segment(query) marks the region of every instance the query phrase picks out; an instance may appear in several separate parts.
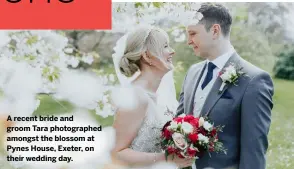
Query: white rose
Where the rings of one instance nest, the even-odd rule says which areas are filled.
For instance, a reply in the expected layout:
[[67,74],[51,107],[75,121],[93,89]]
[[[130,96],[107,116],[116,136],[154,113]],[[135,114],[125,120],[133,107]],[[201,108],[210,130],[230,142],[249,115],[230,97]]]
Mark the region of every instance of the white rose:
[[182,150],[186,149],[187,147],[187,143],[183,135],[179,133],[174,133],[172,136],[174,142],[176,146],[177,147],[181,149]]
[[190,124],[186,122],[183,122],[181,128],[182,126],[183,131],[187,134],[191,133],[193,130],[193,126]]
[[226,72],[228,73],[229,77],[228,79],[231,79],[232,77],[237,75],[237,74],[236,70],[234,66],[231,65],[226,68]]
[[234,69],[232,69],[228,72],[232,75],[230,76],[236,76],[237,74],[236,70]]
[[226,71],[220,76],[223,81],[229,81],[230,80],[230,76],[229,72]]
[[175,122],[173,120],[170,124],[170,127],[169,125],[168,130],[176,130],[178,126],[179,125]]
[[200,117],[199,122],[199,127],[201,127],[204,123],[204,118],[202,117]]
[[212,124],[208,123],[210,122],[205,121],[203,125],[204,129],[208,131],[210,131],[212,128]]
[[234,66],[230,65],[227,67],[226,68],[227,73],[228,72],[232,72],[232,70],[235,70]]
[[207,144],[209,141],[208,137],[205,136],[201,134],[198,134],[198,138],[200,142],[201,141]]

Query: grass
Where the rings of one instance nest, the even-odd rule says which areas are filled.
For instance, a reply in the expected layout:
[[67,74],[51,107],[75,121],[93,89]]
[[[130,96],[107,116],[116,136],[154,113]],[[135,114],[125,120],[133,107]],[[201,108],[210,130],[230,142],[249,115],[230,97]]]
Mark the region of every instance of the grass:
[[294,159],[294,137],[293,139],[294,131],[294,127],[293,123],[294,119],[294,91],[293,89],[294,85],[294,81],[289,81],[277,79],[274,79],[275,90],[275,94],[273,98],[274,102],[274,106],[272,116],[272,124],[270,129],[269,138],[268,164],[267,168],[272,169],[290,169],[294,168],[294,161],[291,159]]
[[[274,101],[274,107],[272,115],[272,124],[270,129],[269,138],[269,149],[267,155],[267,169],[289,169],[294,168],[294,161],[291,159],[294,159],[294,137],[293,139],[294,131],[294,125],[291,124],[294,120],[294,91],[293,89],[294,85],[294,81],[290,81],[277,79],[274,79],[275,90]],[[64,101],[58,102],[49,96],[43,95],[39,96],[41,100],[41,104],[34,114],[50,115],[51,114],[69,113],[74,110],[74,106]],[[113,117],[103,118],[97,115],[93,112],[90,112],[95,119],[103,126],[107,126],[112,125]],[[184,78],[183,73],[175,73],[175,78],[177,91],[179,92],[181,88],[181,84]]]

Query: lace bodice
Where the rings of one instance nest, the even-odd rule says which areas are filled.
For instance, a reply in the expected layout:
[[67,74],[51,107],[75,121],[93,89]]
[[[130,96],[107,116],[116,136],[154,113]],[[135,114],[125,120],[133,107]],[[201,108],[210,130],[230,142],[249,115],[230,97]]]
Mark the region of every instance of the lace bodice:
[[149,102],[146,113],[145,117],[139,130],[137,134],[130,147],[134,150],[144,152],[162,152],[161,148],[159,143],[160,143],[161,130],[163,126],[166,122],[172,118],[172,115],[165,114],[164,110],[166,110],[164,108],[160,107],[156,104],[156,97],[154,94],[148,93]]

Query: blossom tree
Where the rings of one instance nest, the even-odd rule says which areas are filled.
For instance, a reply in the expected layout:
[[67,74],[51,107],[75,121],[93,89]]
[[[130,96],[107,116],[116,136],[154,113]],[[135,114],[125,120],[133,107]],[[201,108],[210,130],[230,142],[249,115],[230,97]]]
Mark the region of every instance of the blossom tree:
[[[60,31],[46,30],[33,30],[31,31],[23,30],[21,31],[0,31],[1,40],[0,47],[1,51],[0,62],[0,88],[2,96],[0,102],[0,118],[1,122],[0,128],[1,138],[0,142],[4,141],[2,132],[3,128],[13,125],[19,125],[17,122],[13,123],[6,123],[7,115],[22,117],[27,116],[31,116],[40,105],[40,101],[37,96],[41,94],[49,95],[58,102],[62,100],[68,101],[74,105],[76,109],[73,112],[77,118],[79,114],[82,118],[77,119],[84,119],[87,111],[94,110],[99,116],[106,117],[113,114],[112,108],[109,102],[109,91],[114,87],[115,81],[114,76],[102,73],[98,71],[76,69],[80,62],[87,64],[91,64],[95,58],[94,54],[81,52],[68,44],[68,39]],[[105,133],[100,132],[97,137],[102,137],[98,140],[106,140],[105,144],[109,145],[107,149],[97,152],[100,155],[107,156],[110,152],[111,145],[109,141],[113,139],[111,132]],[[8,168],[19,167],[23,167],[24,163],[16,163],[12,162],[8,164],[0,151],[0,165]],[[95,160],[95,164],[103,161]]]
[[201,13],[196,13],[200,6],[200,3],[184,2],[171,3],[159,2],[136,2],[132,3],[128,2],[126,3],[114,3],[112,11],[113,15],[113,27],[111,31],[113,33],[124,33],[131,30],[140,24],[147,24],[152,25],[159,26],[169,32],[173,32],[173,35],[177,41],[182,41],[185,39],[185,35],[183,33],[184,27],[190,23],[197,23],[202,17]]
[[61,99],[69,101],[80,108],[95,109],[97,113],[105,117],[107,116],[104,112],[112,112],[108,110],[103,111],[104,107],[100,104],[109,101],[104,96],[114,80],[113,76],[98,74],[92,71],[73,70],[78,66],[79,62],[83,62],[89,64],[93,63],[94,57],[91,53],[83,53],[68,45],[68,39],[61,32],[49,30],[42,30],[38,31],[1,31],[2,40],[0,46],[2,52],[0,59],[1,68],[0,75],[0,87],[3,93],[1,104],[1,113],[6,113],[25,116],[31,115],[38,107],[41,102],[35,97],[39,94],[50,94],[56,99]]

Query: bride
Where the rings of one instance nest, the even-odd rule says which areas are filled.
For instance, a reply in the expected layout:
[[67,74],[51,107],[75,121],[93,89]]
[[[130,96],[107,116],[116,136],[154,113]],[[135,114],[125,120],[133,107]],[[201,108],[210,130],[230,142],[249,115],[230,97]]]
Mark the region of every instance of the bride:
[[[127,85],[132,87],[135,91],[136,99],[140,104],[130,109],[120,107],[116,107],[116,114],[113,125],[116,131],[116,143],[112,153],[115,159],[130,167],[147,167],[155,163],[167,161],[175,164],[181,168],[187,167],[192,165],[194,159],[182,159],[178,157],[169,155],[165,160],[165,155],[158,144],[161,133],[161,128],[172,116],[164,112],[164,108],[175,111],[177,104],[172,74],[173,65],[171,60],[174,53],[173,49],[169,45],[169,38],[166,32],[161,29],[149,26],[141,26],[130,32],[120,39],[117,44],[116,51],[113,57],[117,75],[122,85]],[[121,96],[126,98],[129,96]]]

